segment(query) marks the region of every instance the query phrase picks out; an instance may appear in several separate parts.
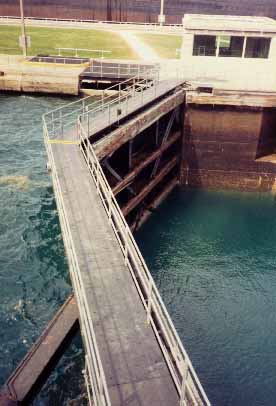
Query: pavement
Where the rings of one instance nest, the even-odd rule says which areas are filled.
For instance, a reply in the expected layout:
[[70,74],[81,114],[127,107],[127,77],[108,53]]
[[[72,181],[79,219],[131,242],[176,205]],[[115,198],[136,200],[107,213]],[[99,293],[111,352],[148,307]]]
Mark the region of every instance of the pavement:
[[132,32],[128,31],[119,31],[120,36],[123,38],[134,51],[136,53],[140,60],[144,61],[155,62],[159,62],[161,59],[159,55],[148,45],[145,43]]

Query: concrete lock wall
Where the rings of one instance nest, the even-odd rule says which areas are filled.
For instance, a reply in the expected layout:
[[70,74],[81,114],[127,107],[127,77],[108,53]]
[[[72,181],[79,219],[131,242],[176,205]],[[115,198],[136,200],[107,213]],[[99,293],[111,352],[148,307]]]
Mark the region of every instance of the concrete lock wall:
[[252,191],[256,190],[267,191],[275,190],[276,163],[259,161],[258,158],[274,152],[276,145],[276,109],[247,108],[227,106],[188,106],[185,115],[185,131],[183,147],[183,157],[181,169],[181,183],[185,185],[201,187],[245,190]]
[[[82,0],[78,1],[74,0],[29,0],[25,2],[25,10],[26,16],[46,17],[57,18],[71,18],[124,21],[157,22],[157,17],[160,12],[160,0],[135,0],[131,1],[123,0]],[[166,23],[181,23],[184,12],[185,13],[221,14],[232,15],[255,15],[276,17],[276,4],[274,0],[234,0],[230,2],[227,0],[171,0],[165,2]],[[17,0],[0,0],[0,15],[19,15],[19,6]]]

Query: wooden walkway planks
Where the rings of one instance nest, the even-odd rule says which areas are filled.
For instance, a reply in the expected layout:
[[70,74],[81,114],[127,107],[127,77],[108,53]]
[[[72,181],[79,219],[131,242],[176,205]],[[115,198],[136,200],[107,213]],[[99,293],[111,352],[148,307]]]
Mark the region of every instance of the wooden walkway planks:
[[53,144],[52,148],[69,222],[85,288],[85,292],[89,306],[111,399],[112,406],[122,405],[135,406],[173,406],[179,404],[179,399],[171,377],[151,327],[146,322],[146,314],[128,269],[125,265],[123,255],[107,217],[83,157],[77,145],[63,144]]

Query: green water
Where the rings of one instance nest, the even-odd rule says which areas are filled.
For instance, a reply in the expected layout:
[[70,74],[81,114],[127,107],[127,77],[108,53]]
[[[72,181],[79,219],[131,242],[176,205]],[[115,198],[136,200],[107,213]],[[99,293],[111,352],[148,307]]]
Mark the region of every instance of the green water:
[[276,202],[272,196],[246,193],[187,191],[178,191],[174,192],[139,233],[138,240],[141,248],[174,322],[204,387],[213,405],[226,406],[275,406],[276,401]]
[[[274,198],[270,195],[193,191],[179,191],[172,194],[138,234],[137,239],[180,335],[210,399],[214,405],[261,406],[276,406],[276,274],[275,269],[276,247],[276,208]],[[41,114],[68,101],[62,98],[0,95],[0,282],[1,286],[0,307],[0,384],[2,384],[60,306],[71,290],[51,181],[45,169],[46,155],[42,139]],[[38,397],[34,402],[34,406],[68,406],[68,400],[79,396],[83,389],[83,352],[79,335],[63,358]]]
[[[53,108],[64,104],[69,101],[61,98],[6,95],[0,95],[0,283],[1,287],[0,308],[0,386],[6,379],[44,328],[71,291],[55,202],[50,178],[46,170],[46,155],[42,137],[41,114]],[[39,405],[59,406],[67,404],[67,400],[79,395],[83,382],[81,371],[83,367],[83,357],[80,337],[76,337],[73,344],[60,363],[34,404]]]

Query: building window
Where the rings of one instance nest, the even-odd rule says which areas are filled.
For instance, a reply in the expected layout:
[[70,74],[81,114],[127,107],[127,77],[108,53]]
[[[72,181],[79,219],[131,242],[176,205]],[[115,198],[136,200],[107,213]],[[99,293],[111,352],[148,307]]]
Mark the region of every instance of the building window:
[[216,36],[208,35],[196,35],[195,34],[194,39],[193,56],[216,56],[216,48],[217,40]]
[[221,57],[242,57],[243,51],[244,40],[245,38],[244,37],[236,36],[220,36],[219,41],[219,54],[217,54]]
[[245,58],[268,58],[269,54],[271,39],[272,38],[263,38],[251,37],[247,37],[246,47],[245,52]]

